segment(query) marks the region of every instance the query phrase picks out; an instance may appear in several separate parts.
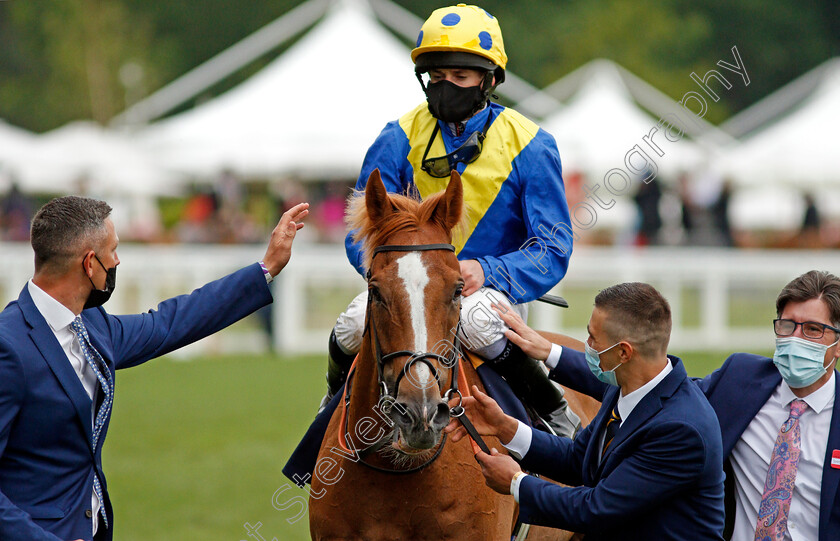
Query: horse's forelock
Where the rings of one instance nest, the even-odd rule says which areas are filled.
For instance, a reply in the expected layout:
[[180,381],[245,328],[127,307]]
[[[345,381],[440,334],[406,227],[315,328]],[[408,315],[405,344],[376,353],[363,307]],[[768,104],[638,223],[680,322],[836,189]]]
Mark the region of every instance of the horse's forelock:
[[368,213],[363,191],[356,191],[349,197],[346,218],[346,222],[350,230],[355,231],[352,239],[356,242],[362,241],[365,258],[364,267],[370,270],[371,262],[371,255],[375,247],[382,245],[387,238],[398,232],[419,232],[420,226],[428,222],[439,200],[444,196],[444,192],[437,193],[422,201],[413,197],[397,194],[388,194],[391,202],[396,210],[380,223],[374,225]]

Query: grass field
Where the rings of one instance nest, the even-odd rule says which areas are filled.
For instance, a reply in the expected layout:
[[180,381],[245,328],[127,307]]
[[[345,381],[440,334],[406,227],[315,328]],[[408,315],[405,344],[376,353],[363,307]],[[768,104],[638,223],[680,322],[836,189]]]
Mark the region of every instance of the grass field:
[[[280,470],[311,420],[325,387],[323,376],[325,365],[323,356],[286,358],[266,356],[240,356],[199,359],[187,362],[162,359],[118,373],[116,399],[103,460],[115,509],[117,541],[242,541],[250,541],[243,524],[263,523],[259,533],[267,540],[292,541],[309,539],[307,517],[291,525],[287,521],[297,510],[278,511],[272,507],[272,494],[289,482]],[[691,375],[702,376],[721,364],[726,354],[674,352],[682,356]],[[280,501],[291,499],[292,490],[285,491]]]

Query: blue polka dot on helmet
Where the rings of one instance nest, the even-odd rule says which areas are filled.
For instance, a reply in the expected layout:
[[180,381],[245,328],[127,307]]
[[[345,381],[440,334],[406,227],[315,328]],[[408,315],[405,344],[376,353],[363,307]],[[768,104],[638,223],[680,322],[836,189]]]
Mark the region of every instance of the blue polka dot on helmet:
[[473,5],[459,4],[455,6],[446,7],[435,10],[423,24],[415,46],[411,53],[416,73],[422,73],[434,68],[456,67],[477,69],[495,72],[497,85],[503,81],[507,58],[504,48],[501,30],[497,19],[485,10]]
[[487,31],[483,31],[478,34],[479,40],[479,46],[486,50],[491,50],[493,41],[491,36]]
[[461,18],[457,13],[448,13],[441,19],[441,23],[446,26],[454,26],[460,22]]

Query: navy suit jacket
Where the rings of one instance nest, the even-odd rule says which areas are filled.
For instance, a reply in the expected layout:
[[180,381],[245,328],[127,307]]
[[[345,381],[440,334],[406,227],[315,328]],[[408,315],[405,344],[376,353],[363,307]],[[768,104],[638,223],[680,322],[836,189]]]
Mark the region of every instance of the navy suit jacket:
[[[724,456],[728,457],[750,423],[781,382],[781,376],[770,358],[752,354],[737,353],[730,356],[719,369],[697,383],[707,396],[719,419],[721,427]],[[825,457],[821,488],[819,524],[819,541],[838,541],[840,537],[840,469],[830,467],[832,451],[840,449],[840,375],[835,370],[835,397]]]
[[[24,287],[17,301],[11,302],[0,314],[0,539],[11,541],[62,541],[93,538],[90,513],[94,470],[102,481],[103,501],[111,527],[102,533],[107,541],[113,538],[113,513],[101,464],[101,445],[93,452],[91,401],[56,338]],[[205,337],[229,325],[270,302],[272,298],[260,265],[254,264],[194,291],[162,302],[156,311],[129,316],[111,316],[100,307],[83,311],[82,317],[92,343],[104,359],[113,377],[115,370],[134,366]],[[110,413],[100,440],[104,440]]]
[[552,371],[551,377],[569,385],[571,379],[583,384],[592,379],[598,384],[602,406],[594,420],[572,440],[534,431],[531,447],[522,461],[523,467],[571,486],[561,487],[532,476],[525,477],[519,486],[520,516],[527,523],[557,527],[586,534],[586,540],[721,540],[724,524],[724,483],[720,429],[713,410],[698,388],[688,379],[681,360],[669,356],[674,369],[643,398],[620,427],[603,458],[599,460],[599,449],[606,422],[618,399],[619,388],[600,383],[586,367],[586,372],[565,369],[568,359],[586,364],[581,353],[565,347],[561,359],[561,370]]

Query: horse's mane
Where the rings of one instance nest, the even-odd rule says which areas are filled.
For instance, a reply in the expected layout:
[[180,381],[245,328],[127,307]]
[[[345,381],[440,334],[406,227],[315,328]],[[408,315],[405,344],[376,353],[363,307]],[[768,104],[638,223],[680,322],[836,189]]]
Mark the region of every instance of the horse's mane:
[[[421,201],[418,196],[413,196],[388,193],[389,198],[395,210],[384,220],[380,223],[374,224],[368,214],[363,191],[356,191],[349,198],[345,220],[350,230],[354,231],[353,238],[354,242],[363,241],[364,267],[370,269],[372,253],[374,248],[383,244],[385,239],[398,232],[417,232],[423,224],[429,221],[435,208],[439,201],[446,194],[443,190]],[[462,233],[466,212],[462,212],[461,220],[452,231],[444,231],[450,243],[453,237]],[[446,229],[441,225],[441,230]]]

